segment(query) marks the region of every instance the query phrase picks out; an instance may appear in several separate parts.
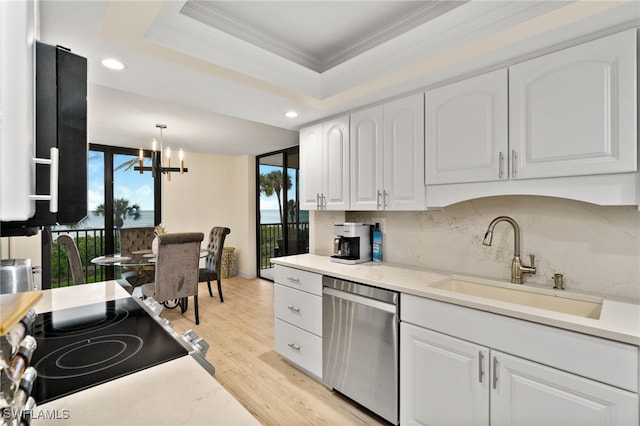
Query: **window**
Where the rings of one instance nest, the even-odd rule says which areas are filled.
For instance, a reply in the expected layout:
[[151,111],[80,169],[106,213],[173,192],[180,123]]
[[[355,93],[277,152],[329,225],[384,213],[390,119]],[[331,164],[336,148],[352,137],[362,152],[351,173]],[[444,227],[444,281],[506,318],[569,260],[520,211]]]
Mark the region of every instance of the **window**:
[[[102,267],[91,264],[91,259],[106,254],[119,252],[118,228],[127,227],[151,227],[161,223],[160,198],[160,179],[156,179],[150,172],[140,173],[133,168],[139,164],[139,152],[133,149],[91,144],[89,148],[88,161],[88,216],[74,226],[56,226],[52,228],[52,250],[51,287],[69,286],[72,282],[67,265],[66,255],[55,243],[57,236],[64,233],[71,235],[76,241],[84,267],[85,282],[93,282],[119,278],[120,271],[112,267]],[[150,151],[144,153],[144,166],[151,165]]]

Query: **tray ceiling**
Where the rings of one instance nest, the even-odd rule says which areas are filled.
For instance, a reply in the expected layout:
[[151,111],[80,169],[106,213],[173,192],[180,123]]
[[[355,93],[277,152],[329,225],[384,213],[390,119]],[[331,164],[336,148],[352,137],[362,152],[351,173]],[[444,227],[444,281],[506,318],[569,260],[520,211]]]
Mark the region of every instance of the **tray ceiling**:
[[[540,51],[566,46],[617,28],[637,26],[640,13],[636,0],[606,1],[589,0],[567,1],[501,1],[484,0],[458,1],[254,1],[168,0],[164,1],[40,0],[41,41],[62,45],[89,59],[89,142],[136,147],[145,146],[156,134],[155,123],[167,123],[167,135],[180,141],[185,150],[223,154],[259,154],[297,144],[297,129],[305,124],[447,81],[452,81]],[[104,69],[99,62],[106,57],[117,57],[127,66],[120,73]],[[283,116],[286,110],[296,110],[299,115],[294,120]]]

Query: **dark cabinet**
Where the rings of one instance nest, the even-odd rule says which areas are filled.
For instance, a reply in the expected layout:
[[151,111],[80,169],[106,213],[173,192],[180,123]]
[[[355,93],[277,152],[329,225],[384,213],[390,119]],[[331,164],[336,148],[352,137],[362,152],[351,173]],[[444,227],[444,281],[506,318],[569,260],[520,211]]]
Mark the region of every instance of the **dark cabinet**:
[[[35,83],[36,103],[36,157],[41,158],[50,158],[50,148],[57,147],[59,151],[58,213],[49,212],[49,201],[36,201],[36,211],[34,216],[26,221],[4,222],[0,223],[0,232],[1,236],[20,235],[33,235],[39,227],[60,224],[75,224],[84,218],[87,213],[87,60],[60,46],[53,46],[36,42],[36,79]],[[36,194],[48,194],[50,186],[49,177],[50,165],[36,164],[35,170]]]

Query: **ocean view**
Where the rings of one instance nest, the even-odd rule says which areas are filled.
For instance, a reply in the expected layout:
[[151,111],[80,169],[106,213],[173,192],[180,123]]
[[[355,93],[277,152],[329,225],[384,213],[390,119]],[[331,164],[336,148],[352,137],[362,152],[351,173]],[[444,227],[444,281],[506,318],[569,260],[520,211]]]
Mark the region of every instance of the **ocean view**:
[[[97,215],[95,211],[89,211],[88,215],[85,219],[74,226],[61,225],[53,227],[53,230],[76,229],[104,229],[104,217],[101,215]],[[152,210],[141,210],[141,216],[138,220],[134,220],[131,218],[125,218],[124,223],[124,227],[145,227],[154,226],[154,215]],[[280,223],[279,210],[260,210],[260,224]],[[300,222],[304,223],[308,222],[308,211],[300,211]]]

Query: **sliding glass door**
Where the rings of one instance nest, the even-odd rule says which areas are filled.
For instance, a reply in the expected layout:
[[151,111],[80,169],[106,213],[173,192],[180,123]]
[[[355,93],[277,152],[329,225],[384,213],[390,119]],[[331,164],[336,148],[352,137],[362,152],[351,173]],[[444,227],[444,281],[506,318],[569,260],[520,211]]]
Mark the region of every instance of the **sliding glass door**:
[[263,155],[257,157],[257,224],[258,233],[257,238],[257,245],[258,263],[257,272],[258,276],[269,279],[273,279],[271,258],[281,256],[303,253],[308,253],[308,244],[309,230],[308,211],[300,211],[299,206],[299,151],[297,146],[289,149]]

